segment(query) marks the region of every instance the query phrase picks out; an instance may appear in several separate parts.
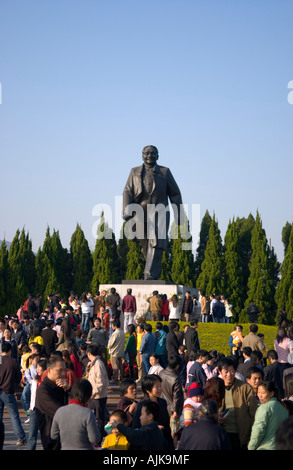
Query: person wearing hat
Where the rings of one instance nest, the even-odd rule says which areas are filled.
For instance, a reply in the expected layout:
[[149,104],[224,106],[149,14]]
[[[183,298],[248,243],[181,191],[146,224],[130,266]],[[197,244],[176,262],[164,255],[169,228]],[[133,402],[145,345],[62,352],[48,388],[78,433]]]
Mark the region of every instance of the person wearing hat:
[[202,387],[196,383],[193,383],[188,392],[188,396],[184,402],[183,407],[183,411],[184,427],[185,427],[198,421],[199,417],[199,411],[202,402],[204,398],[204,391]]

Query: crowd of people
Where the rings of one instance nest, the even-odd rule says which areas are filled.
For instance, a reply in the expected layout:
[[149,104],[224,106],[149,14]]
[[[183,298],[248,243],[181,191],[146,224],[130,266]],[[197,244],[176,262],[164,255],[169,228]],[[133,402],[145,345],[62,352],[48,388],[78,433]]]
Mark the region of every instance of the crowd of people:
[[[87,291],[79,298],[72,292],[68,299],[61,299],[59,292],[47,298],[44,306],[41,296],[30,296],[15,315],[0,320],[1,361],[0,366],[0,449],[6,440],[2,414],[5,406],[10,415],[17,446],[35,450],[39,436],[43,450],[159,450],[169,452],[180,450],[256,450],[292,449],[293,409],[293,326],[283,314],[280,318],[273,349],[268,350],[258,326],[255,305],[251,304],[249,333],[244,336],[241,324],[234,326],[228,339],[231,354],[227,355],[215,350],[209,351],[202,348],[197,329],[199,322],[207,322],[206,314],[215,322],[230,321],[232,314],[231,307],[226,299],[212,297],[208,302],[203,292],[193,298],[188,291],[181,303],[175,295],[169,299],[155,290],[148,300],[151,321],[155,323],[155,328],[149,321],[136,323],[136,300],[129,289],[123,299],[112,288],[110,294],[104,291],[93,295]],[[121,396],[111,414],[107,405],[109,391],[118,388]],[[21,405],[26,414],[26,420],[21,421],[15,394],[17,384],[22,386]],[[181,330],[179,323],[180,319],[185,322]],[[144,397],[138,400],[138,389]]]

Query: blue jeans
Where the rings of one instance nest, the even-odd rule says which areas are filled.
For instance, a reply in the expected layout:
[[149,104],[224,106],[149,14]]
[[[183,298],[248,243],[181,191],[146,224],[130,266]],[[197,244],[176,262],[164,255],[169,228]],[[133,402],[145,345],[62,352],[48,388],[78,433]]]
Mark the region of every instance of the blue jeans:
[[30,410],[29,414],[30,418],[29,425],[29,431],[27,445],[27,449],[30,450],[36,450],[37,441],[38,435],[38,426],[35,408],[34,410]]
[[23,407],[24,410],[27,411],[29,410],[31,393],[31,385],[28,383],[27,382],[23,389],[21,396],[21,403]]
[[146,376],[147,375],[151,366],[150,367],[149,356],[148,354],[142,354],[142,361],[145,372]]
[[201,322],[207,323],[208,321],[208,314],[201,314]]
[[86,314],[82,313],[81,328],[82,331],[86,334],[88,334],[90,328],[89,321],[89,314]]
[[27,438],[21,424],[18,409],[18,405],[14,394],[7,394],[0,390],[0,421],[2,422],[3,418],[4,406],[6,406],[10,416],[14,432],[17,438],[23,440]]

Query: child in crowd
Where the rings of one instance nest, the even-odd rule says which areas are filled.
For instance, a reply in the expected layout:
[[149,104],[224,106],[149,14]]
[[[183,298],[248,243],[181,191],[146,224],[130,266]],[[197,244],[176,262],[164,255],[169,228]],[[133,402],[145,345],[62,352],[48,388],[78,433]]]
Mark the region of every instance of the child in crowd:
[[130,444],[130,450],[164,450],[166,447],[165,439],[162,431],[158,426],[157,422],[160,410],[159,404],[151,400],[147,400],[142,407],[140,418],[141,427],[134,429],[130,428],[124,424],[120,424],[115,420],[112,421],[112,425],[117,428],[119,432],[125,436]]
[[183,415],[184,427],[189,425],[198,421],[199,415],[199,411],[202,402],[204,398],[204,392],[202,388],[198,386],[199,387],[190,388],[188,396],[185,401],[183,407]]
[[127,426],[127,416],[125,412],[121,410],[116,410],[111,414],[108,425],[105,427],[107,430],[107,426],[110,425],[112,426],[111,433],[105,439],[101,447],[108,450],[127,450],[130,445],[126,437],[117,429],[117,425],[119,424]]

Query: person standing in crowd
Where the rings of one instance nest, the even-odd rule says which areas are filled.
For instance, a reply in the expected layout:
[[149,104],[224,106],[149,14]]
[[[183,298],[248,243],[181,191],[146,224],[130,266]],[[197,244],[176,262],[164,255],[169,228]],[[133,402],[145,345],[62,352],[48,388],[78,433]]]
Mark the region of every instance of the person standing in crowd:
[[169,301],[166,294],[163,294],[161,297],[162,302],[161,313],[161,320],[164,321],[168,321],[169,317]]
[[14,319],[12,323],[12,338],[14,338],[16,342],[18,350],[18,355],[21,356],[22,350],[25,345],[27,345],[27,336],[21,325],[20,321],[18,319]]
[[9,343],[11,346],[11,352],[10,354],[12,358],[18,361],[19,357],[18,356],[18,351],[17,344],[14,338],[12,338],[12,333],[10,327],[6,326],[8,327],[5,327],[1,341],[2,350],[5,343]]
[[57,334],[55,330],[53,330],[53,326],[54,324],[53,320],[49,319],[47,320],[46,321],[46,325],[44,329],[42,329],[41,334],[43,341],[44,348],[47,355],[49,357],[52,352],[56,350],[56,346],[58,342]]
[[69,400],[68,404],[58,409],[54,416],[51,429],[51,438],[54,440],[60,440],[61,450],[93,450],[93,445],[101,441],[101,435],[95,419],[94,415],[87,406],[92,394],[92,384],[86,379],[81,378],[75,382],[70,392]]
[[218,366],[219,373],[225,384],[225,397],[220,412],[229,410],[229,414],[224,418],[219,421],[224,427],[228,433],[231,441],[232,450],[236,450],[247,449],[248,444],[257,406],[257,400],[251,386],[235,377],[236,372],[236,368],[234,359],[227,357],[222,359]]
[[123,367],[122,360],[124,355],[125,341],[125,335],[124,331],[120,329],[120,322],[117,320],[113,320],[113,333],[110,338],[108,344],[108,349],[111,363],[113,371],[113,376],[110,385],[118,385],[123,378]]
[[152,333],[152,328],[151,324],[147,323],[144,326],[145,333],[141,340],[140,351],[142,357],[142,361],[145,375],[147,375],[149,371],[150,367],[150,363],[149,361],[150,355],[154,353],[156,346],[156,339],[154,335]]
[[251,386],[257,398],[257,392],[259,384],[263,381],[263,371],[258,367],[254,365],[253,365],[246,371],[245,378],[246,382]]
[[198,335],[197,331],[196,331],[198,327],[198,321],[191,321],[190,324],[190,328],[188,328],[184,334],[185,343],[187,350],[188,355],[190,355],[191,351],[197,351],[200,347]]
[[159,360],[159,356],[155,353],[154,353],[150,356],[149,360],[150,364],[149,375],[150,375],[154,374],[159,375],[160,371],[164,370],[164,369],[160,364]]
[[213,304],[213,315],[212,313],[214,323],[224,323],[225,321],[225,307],[224,303],[220,301],[220,297],[218,296],[215,297],[215,301]]
[[283,375],[283,369],[281,364],[278,360],[278,356],[277,352],[273,349],[269,350],[267,354],[267,358],[269,363],[263,370],[264,376],[264,381],[273,381],[281,397],[284,398]]
[[68,317],[65,317],[62,322],[59,336],[58,341],[56,345],[56,350],[58,351],[62,351],[63,349],[67,349],[68,345],[69,344],[73,343],[78,347],[76,340],[76,336],[75,331],[72,327],[72,326]]
[[2,343],[2,353],[0,369],[0,422],[3,423],[4,405],[7,409],[12,423],[14,433],[17,437],[16,446],[22,446],[26,444],[26,436],[21,424],[19,415],[18,406],[15,396],[15,387],[17,383],[19,384],[21,380],[21,372],[16,359],[11,357],[11,345],[9,341]]
[[260,405],[256,411],[254,422],[252,427],[250,439],[248,445],[248,450],[276,450],[276,432],[283,421],[288,418],[288,411],[282,402],[279,400],[277,390],[273,382],[263,382],[258,385],[257,393],[260,403]]
[[122,310],[124,314],[124,332],[127,333],[128,329],[128,325],[133,324],[134,324],[134,317],[136,313],[137,310],[136,301],[135,297],[132,294],[132,289],[128,288],[130,289],[127,289],[127,293],[128,294],[123,297],[122,306]]
[[243,336],[242,331],[243,333],[243,327],[240,325],[236,325],[229,338],[229,345],[231,349],[231,355],[236,358],[237,364],[240,358],[243,340]]
[[189,371],[187,377],[187,382],[186,386],[187,388],[187,392],[188,394],[188,389],[191,385],[194,381],[195,382],[204,389],[207,379],[207,377],[202,366],[208,359],[209,355],[208,351],[203,349],[199,349],[195,354],[195,360],[194,362],[189,369]]
[[169,333],[168,331],[166,338],[166,339],[167,360],[170,355],[174,355],[178,354],[178,350],[180,343],[178,337],[175,332],[177,328],[180,325],[175,321],[170,321],[169,326]]
[[121,398],[117,405],[116,409],[121,410],[125,412],[127,417],[127,423],[130,427],[132,425],[133,417],[136,408],[137,402],[136,397],[137,389],[136,382],[131,378],[126,378],[122,380],[120,386],[120,390]]
[[177,431],[173,430],[173,437],[175,440],[175,434],[179,431],[180,427],[180,419],[183,409],[184,398],[182,386],[179,375],[178,370],[181,364],[181,359],[178,354],[173,356],[169,356],[168,361],[168,366],[163,370],[159,374],[162,380],[162,396],[167,402],[167,406],[168,412],[172,422],[176,423],[176,430]]
[[189,322],[189,319],[193,311],[193,301],[191,296],[190,291],[186,291],[185,296],[183,301],[182,310],[182,318],[187,322]]
[[195,423],[191,424],[183,429],[178,446],[178,451],[195,450],[231,450],[231,445],[228,433],[225,429],[218,424],[219,408],[218,404],[216,401],[209,399],[204,399],[199,410],[199,420]]
[[207,299],[203,290],[200,290],[199,293],[199,299],[201,306],[201,322],[206,323],[208,322],[208,306]]
[[210,294],[209,301],[210,310],[209,313],[209,321],[213,321],[213,307],[216,302],[216,298],[215,294]]
[[156,330],[154,333],[154,335],[156,339],[156,344],[155,351],[154,351],[158,357],[159,362],[164,369],[167,365],[167,359],[166,340],[167,334],[165,330],[163,329],[163,325],[161,322],[157,322],[156,326]]
[[129,336],[127,340],[124,353],[126,357],[126,359],[129,365],[130,376],[133,380],[135,377],[134,372],[134,368],[137,351],[136,336],[135,327],[133,324],[129,324],[128,327]]
[[265,351],[265,346],[257,334],[258,330],[258,325],[254,324],[251,324],[249,330],[249,334],[244,337],[242,344],[242,349],[247,346],[251,348],[253,350],[251,351],[257,350],[261,352]]
[[106,308],[108,304],[109,305],[111,309],[113,321],[120,321],[121,307],[121,300],[119,295],[114,287],[113,286],[110,290],[110,294],[106,299]]
[[277,333],[276,337],[274,340],[274,348],[277,353],[278,357],[278,361],[281,365],[282,370],[283,370],[291,365],[288,363],[289,347],[291,340],[287,333],[285,329],[279,327]]
[[147,300],[148,304],[149,302],[149,307],[150,311],[151,321],[156,321],[157,323],[160,319],[162,306],[162,301],[157,290],[154,290],[152,294]]
[[176,294],[173,294],[169,302],[169,306],[168,306],[170,314],[169,315],[169,320],[172,321],[179,321],[180,317],[180,305],[179,300]]
[[88,406],[94,413],[101,436],[101,440],[105,436],[104,425],[105,427],[106,413],[106,408],[108,389],[109,384],[107,371],[103,363],[98,354],[98,347],[94,344],[89,344],[87,347],[87,355],[89,359],[89,362],[87,366],[87,380],[91,383],[92,389],[92,393],[88,403]]
[[259,308],[254,304],[254,300],[250,300],[249,305],[248,309],[247,307],[247,311],[248,319],[249,323],[254,323],[252,324],[258,323]]
[[90,329],[89,333],[88,334],[86,342],[89,344],[92,343],[97,345],[98,349],[98,353],[104,363],[106,370],[108,366],[107,361],[107,350],[109,338],[109,335],[106,329],[102,326],[101,325],[101,320],[99,317],[95,317],[94,322],[94,327]]
[[144,399],[138,402],[136,406],[135,412],[133,417],[132,428],[135,429],[140,427],[141,425],[140,419],[143,407],[146,401],[150,400],[157,403],[159,407],[158,425],[163,432],[167,443],[167,450],[174,451],[174,444],[171,432],[170,422],[170,418],[167,407],[167,403],[165,399],[161,397],[162,393],[162,380],[160,376],[153,374],[151,375],[147,375],[143,377],[141,385],[142,391],[144,395]]
[[81,316],[81,329],[85,335],[87,335],[89,331],[90,327],[90,317],[94,304],[93,300],[91,298],[87,298],[89,297],[85,291],[81,296],[80,300]]
[[142,361],[142,356],[140,352],[141,341],[143,336],[144,336],[145,332],[142,324],[138,324],[136,330],[137,353],[136,358],[138,377],[136,381],[137,383],[141,382],[142,379],[145,374],[144,373],[144,369]]
[[66,366],[64,360],[58,355],[51,355],[47,363],[46,375],[40,384],[37,389],[35,405],[37,421],[41,437],[41,442],[44,450],[60,450],[60,444],[59,440],[52,440],[50,433],[53,419],[57,409],[67,404],[68,402],[68,395],[69,385],[66,379]]
[[233,317],[233,313],[232,308],[233,308],[232,304],[230,304],[228,299],[226,297],[224,301],[225,309],[225,323],[231,323],[232,317]]
[[47,366],[47,359],[42,359],[37,362],[36,371],[37,373],[32,382],[31,389],[31,394],[29,410],[29,429],[27,443],[27,450],[36,450],[38,435],[38,425],[35,407],[36,393],[37,389],[40,384],[42,380],[42,376]]

